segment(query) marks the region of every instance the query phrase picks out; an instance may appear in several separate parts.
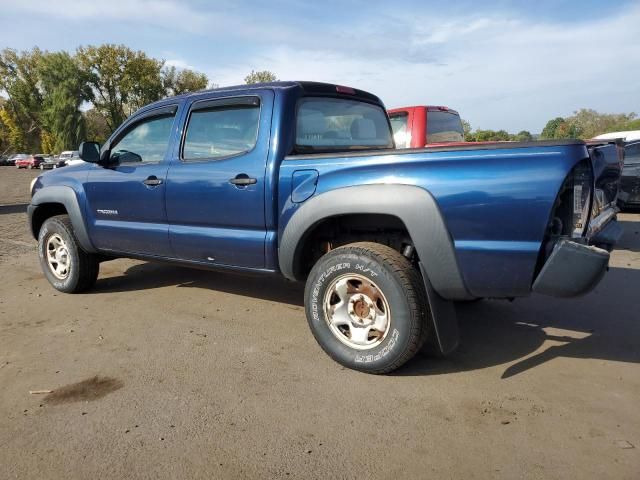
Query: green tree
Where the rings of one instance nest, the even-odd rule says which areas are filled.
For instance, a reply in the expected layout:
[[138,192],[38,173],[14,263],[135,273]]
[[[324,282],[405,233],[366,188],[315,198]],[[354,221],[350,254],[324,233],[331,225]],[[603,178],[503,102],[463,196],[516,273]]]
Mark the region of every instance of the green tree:
[[198,91],[206,89],[208,85],[208,78],[206,74],[187,69],[178,70],[173,66],[163,68],[162,74],[162,78],[166,96],[179,95],[185,93]]
[[461,119],[461,121],[463,128],[463,138],[467,141],[475,141],[470,139],[473,136],[471,124],[467,120]]
[[244,79],[245,83],[248,84],[263,83],[277,81],[277,78],[275,74],[267,70],[261,71],[256,71],[252,70],[250,74],[247,75]]
[[[40,86],[43,100],[41,120],[43,129],[49,136],[41,136],[42,150],[49,154],[49,148],[54,152],[76,148],[85,137],[86,126],[84,117],[79,109],[84,102],[90,100],[92,92],[87,82],[87,76],[80,68],[76,60],[66,52],[43,54],[39,68]],[[47,142],[43,141],[47,137]]]
[[134,51],[123,45],[105,44],[98,46],[80,47],[77,51],[77,57],[80,65],[88,74],[88,83],[92,90],[92,102],[94,106],[106,119],[108,125],[111,130],[115,129],[125,118],[139,108],[146,104],[159,99],[164,95],[164,87],[160,74],[164,62],[147,57],[145,53],[140,51]]
[[556,133],[558,129],[561,125],[565,123],[565,119],[561,117],[557,117],[548,121],[543,130],[541,134],[541,139],[552,139],[557,138]]
[[511,135],[511,140],[525,142],[529,142],[534,140],[532,135],[529,131],[523,130],[514,135]]

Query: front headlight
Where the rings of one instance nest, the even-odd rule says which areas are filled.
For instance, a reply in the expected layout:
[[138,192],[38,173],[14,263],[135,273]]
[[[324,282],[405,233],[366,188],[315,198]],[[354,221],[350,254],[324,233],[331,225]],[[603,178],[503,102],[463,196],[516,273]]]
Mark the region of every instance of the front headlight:
[[30,194],[31,198],[33,196],[33,192],[34,186],[36,182],[40,177],[37,177],[33,179],[30,184]]

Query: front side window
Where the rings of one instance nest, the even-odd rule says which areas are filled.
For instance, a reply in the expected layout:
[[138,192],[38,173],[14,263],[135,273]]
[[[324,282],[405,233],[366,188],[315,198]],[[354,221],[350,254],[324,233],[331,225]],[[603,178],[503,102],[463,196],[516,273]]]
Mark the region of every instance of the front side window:
[[238,101],[237,105],[225,100],[224,105],[214,105],[209,108],[198,109],[191,112],[185,136],[182,157],[184,161],[211,160],[217,160],[248,152],[254,148],[257,140],[260,112],[259,99]]
[[405,111],[404,113],[396,113],[390,116],[390,120],[395,143],[397,148],[410,148],[411,138],[410,134],[408,130],[408,115]]
[[445,111],[435,111],[429,110],[427,113],[427,129],[426,134],[428,143],[464,142],[464,133],[462,123],[458,114]]
[[386,113],[381,106],[360,101],[340,98],[320,97],[308,97],[303,99],[298,103],[296,126],[296,149],[297,153],[326,152],[345,150],[393,148],[393,141]]
[[170,140],[171,128],[173,123],[174,115],[164,115],[143,120],[131,129],[116,143],[111,148],[110,161],[114,163],[134,163],[145,162],[154,163],[161,162],[165,155]]

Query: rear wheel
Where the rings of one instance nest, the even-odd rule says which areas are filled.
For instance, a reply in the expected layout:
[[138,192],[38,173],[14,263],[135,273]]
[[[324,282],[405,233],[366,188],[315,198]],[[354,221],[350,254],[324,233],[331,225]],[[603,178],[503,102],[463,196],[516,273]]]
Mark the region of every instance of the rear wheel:
[[96,282],[99,270],[99,262],[96,256],[84,251],[77,241],[70,219],[67,215],[59,215],[50,218],[45,221],[40,231],[38,241],[38,247],[40,263],[46,278],[55,289],[67,293],[79,293],[92,287]]
[[340,364],[353,369],[376,374],[388,373],[398,368],[414,356],[426,341],[427,334],[425,318],[428,314],[426,296],[419,274],[407,259],[398,252],[387,246],[368,242],[361,242],[334,249],[320,259],[312,269],[306,284],[305,297],[307,320],[314,336],[325,352]]

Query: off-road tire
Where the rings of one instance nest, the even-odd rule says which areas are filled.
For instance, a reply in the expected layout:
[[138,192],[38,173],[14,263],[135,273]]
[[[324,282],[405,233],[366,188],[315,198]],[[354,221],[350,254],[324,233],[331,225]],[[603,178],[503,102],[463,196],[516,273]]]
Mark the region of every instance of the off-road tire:
[[[430,314],[421,276],[409,260],[395,250],[385,245],[369,242],[360,242],[346,245],[335,249],[321,257],[311,270],[306,283],[305,294],[305,306],[307,321],[316,340],[323,350],[333,359],[345,367],[373,374],[384,374],[394,371],[413,357],[425,343],[428,333],[426,318]],[[349,274],[353,274],[370,280],[375,283],[387,301],[390,310],[388,330],[381,343],[370,348],[358,349],[350,346],[341,341],[329,325],[325,308],[325,296],[333,283]]]
[[[65,293],[79,293],[87,290],[95,285],[99,271],[99,264],[98,257],[83,250],[76,237],[69,217],[65,215],[57,215],[47,219],[41,227],[38,238],[38,251],[41,267],[49,283],[56,289]],[[47,241],[55,234],[60,236],[67,246],[70,269],[65,279],[58,278],[53,272],[47,257]]]

